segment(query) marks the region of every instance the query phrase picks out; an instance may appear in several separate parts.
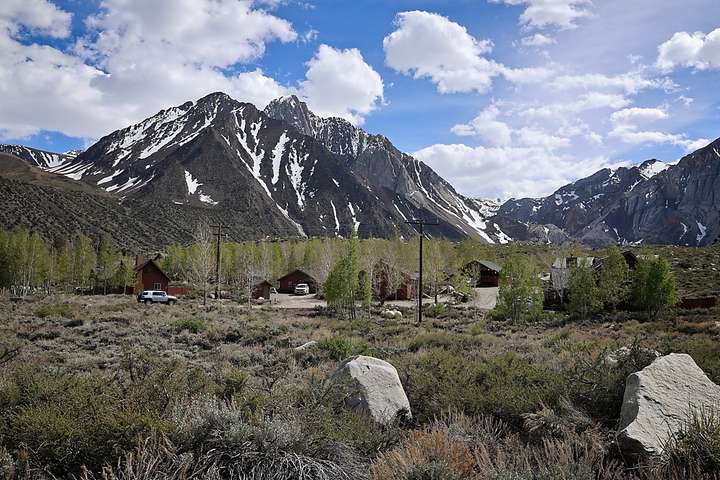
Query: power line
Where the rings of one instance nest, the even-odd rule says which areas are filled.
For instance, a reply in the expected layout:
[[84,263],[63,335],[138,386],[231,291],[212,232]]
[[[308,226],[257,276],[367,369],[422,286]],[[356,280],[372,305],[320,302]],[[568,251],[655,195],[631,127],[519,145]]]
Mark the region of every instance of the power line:
[[216,237],[216,261],[215,284],[215,300],[219,299],[220,272],[221,258],[221,239],[223,235],[222,230],[225,226],[221,223],[217,225],[211,225],[210,228],[217,229],[217,232],[212,234]]
[[420,237],[419,244],[419,268],[418,291],[418,327],[422,322],[422,307],[423,285],[423,248],[424,226],[436,226],[440,224],[436,221],[432,222],[427,222],[420,219],[415,219],[404,222],[407,224],[419,226],[419,233]]

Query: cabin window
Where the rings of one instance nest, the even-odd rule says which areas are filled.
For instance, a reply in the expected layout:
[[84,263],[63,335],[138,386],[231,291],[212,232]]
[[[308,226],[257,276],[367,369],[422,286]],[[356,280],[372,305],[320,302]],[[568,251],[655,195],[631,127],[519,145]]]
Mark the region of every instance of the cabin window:
[[156,290],[161,290],[162,288],[162,287],[161,283],[156,282],[155,284],[154,282],[153,289]]

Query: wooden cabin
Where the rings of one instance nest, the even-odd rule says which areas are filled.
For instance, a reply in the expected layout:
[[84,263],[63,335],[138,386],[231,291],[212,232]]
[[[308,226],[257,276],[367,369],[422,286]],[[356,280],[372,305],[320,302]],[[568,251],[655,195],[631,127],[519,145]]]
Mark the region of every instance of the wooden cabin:
[[252,294],[252,298],[256,300],[262,298],[266,300],[270,300],[271,290],[273,286],[269,281],[265,280],[257,284],[253,287]]
[[299,284],[307,284],[309,287],[310,293],[317,293],[318,283],[316,279],[300,269],[297,269],[276,280],[279,284],[278,291],[280,293],[287,293],[291,294],[294,293],[295,286]]
[[136,257],[135,276],[135,280],[134,293],[137,294],[145,290],[157,290],[168,291],[169,279],[167,275],[162,270],[154,260],[145,260],[143,256],[139,255]]
[[495,263],[487,260],[473,260],[463,267],[463,273],[471,278],[473,283],[473,286],[479,288],[498,287],[502,267]]

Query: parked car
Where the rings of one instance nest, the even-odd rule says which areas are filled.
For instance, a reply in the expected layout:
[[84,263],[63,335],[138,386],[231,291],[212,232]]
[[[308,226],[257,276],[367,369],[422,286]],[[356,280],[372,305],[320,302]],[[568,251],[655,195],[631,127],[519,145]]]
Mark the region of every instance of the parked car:
[[147,304],[150,303],[165,303],[170,305],[174,305],[178,301],[177,297],[168,295],[165,291],[142,291],[137,297],[137,301]]
[[307,295],[310,293],[310,289],[308,284],[300,283],[302,284],[297,284],[294,289],[294,294],[297,295]]

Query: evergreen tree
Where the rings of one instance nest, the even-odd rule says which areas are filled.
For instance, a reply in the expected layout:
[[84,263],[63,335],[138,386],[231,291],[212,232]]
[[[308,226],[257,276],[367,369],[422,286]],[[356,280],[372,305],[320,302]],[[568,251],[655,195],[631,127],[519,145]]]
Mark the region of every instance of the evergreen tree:
[[584,320],[597,311],[601,305],[599,299],[599,294],[594,271],[592,266],[586,263],[582,263],[571,268],[569,279],[569,286],[568,291],[569,301],[568,308],[571,313],[579,319]]
[[606,250],[605,256],[600,274],[598,283],[600,298],[604,304],[612,306],[613,310],[626,299],[628,292],[626,281],[628,273],[628,265],[619,249],[614,245],[610,245]]
[[501,274],[497,310],[515,323],[536,318],[542,310],[543,295],[540,280],[534,267],[525,257],[518,255],[512,255],[506,261]]

